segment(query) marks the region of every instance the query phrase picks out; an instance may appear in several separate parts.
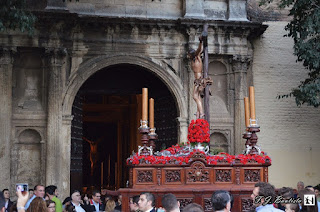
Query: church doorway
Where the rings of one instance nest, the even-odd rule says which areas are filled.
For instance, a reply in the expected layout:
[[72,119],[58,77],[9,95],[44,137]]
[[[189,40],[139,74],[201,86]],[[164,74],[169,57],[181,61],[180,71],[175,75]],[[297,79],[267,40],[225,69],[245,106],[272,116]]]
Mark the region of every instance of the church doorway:
[[157,145],[156,149],[160,150],[177,143],[177,110],[176,101],[168,88],[155,74],[144,68],[136,65],[122,64],[109,66],[100,70],[91,76],[81,87],[76,96],[72,107],[71,146],[70,187],[71,191],[75,189],[95,188],[99,189],[101,186],[105,186],[113,190],[122,187],[126,187],[129,174],[126,165],[126,159],[131,155],[133,151],[137,152],[137,148],[140,144],[140,137],[137,129],[140,125],[141,113],[141,89],[146,86],[149,90],[149,98],[155,98],[155,125],[159,138],[156,143]]

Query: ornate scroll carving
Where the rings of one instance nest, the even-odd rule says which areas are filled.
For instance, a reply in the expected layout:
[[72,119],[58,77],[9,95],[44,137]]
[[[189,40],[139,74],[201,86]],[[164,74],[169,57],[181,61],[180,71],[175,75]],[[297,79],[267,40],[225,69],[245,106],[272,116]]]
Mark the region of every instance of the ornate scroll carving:
[[231,170],[229,169],[218,169],[214,172],[216,173],[216,182],[231,182]]
[[193,202],[193,199],[191,198],[187,198],[181,199],[183,198],[177,198],[177,199],[180,203],[180,210],[182,211],[183,208],[187,205]]
[[241,201],[241,209],[243,210],[240,210],[244,212],[249,211],[247,212],[252,211],[253,207],[253,200],[250,198],[245,198],[247,199],[242,198]]
[[180,182],[181,180],[181,170],[166,170],[165,173],[165,182]]
[[157,182],[159,186],[161,183],[161,170],[159,167],[157,170]]
[[235,169],[235,181],[237,185],[240,185],[240,169],[241,168],[237,167]]
[[210,198],[204,198],[204,210],[205,212],[209,212],[213,211],[212,204],[212,202]]
[[247,169],[245,170],[244,171],[244,182],[259,182],[261,180],[260,177],[260,169]]
[[187,182],[209,182],[209,169],[205,168],[204,164],[201,162],[194,162],[191,167],[191,169],[188,169],[187,172]]
[[147,171],[144,171],[140,170],[142,171],[137,171],[137,181],[140,183],[148,183],[153,182],[153,177],[152,172],[151,170]]

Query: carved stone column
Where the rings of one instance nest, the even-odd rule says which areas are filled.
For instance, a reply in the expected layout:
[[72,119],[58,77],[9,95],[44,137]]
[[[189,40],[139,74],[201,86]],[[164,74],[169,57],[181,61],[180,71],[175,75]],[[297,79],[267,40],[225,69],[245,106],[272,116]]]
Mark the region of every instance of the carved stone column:
[[178,126],[178,142],[181,143],[185,143],[189,140],[187,140],[188,132],[188,119],[184,117],[179,117],[177,118]]
[[65,62],[66,50],[64,49],[47,49],[46,51],[48,70],[48,110],[47,133],[46,154],[47,152],[46,163],[46,185],[57,185],[59,191],[64,191],[68,192],[67,187],[68,189],[69,179],[65,182],[66,176],[70,174],[70,168],[67,170],[70,161],[66,162],[67,155],[66,151],[70,151],[70,148],[66,149],[65,143],[70,142],[70,141],[64,140],[62,134],[62,72],[63,66]]
[[235,106],[235,118],[234,116],[235,123],[234,121],[235,129],[235,154],[239,154],[242,152],[244,144],[244,140],[242,139],[242,135],[245,130],[244,109],[244,98],[247,94],[247,71],[250,60],[249,57],[240,56],[238,55],[239,56],[234,56],[231,62],[235,80],[235,102],[234,100]]
[[0,164],[2,172],[0,175],[0,180],[1,184],[5,187],[10,187],[10,147],[11,131],[12,123],[11,125],[12,113],[12,72],[13,62],[12,51],[8,49],[4,48],[0,48],[0,98],[1,102],[0,111]]

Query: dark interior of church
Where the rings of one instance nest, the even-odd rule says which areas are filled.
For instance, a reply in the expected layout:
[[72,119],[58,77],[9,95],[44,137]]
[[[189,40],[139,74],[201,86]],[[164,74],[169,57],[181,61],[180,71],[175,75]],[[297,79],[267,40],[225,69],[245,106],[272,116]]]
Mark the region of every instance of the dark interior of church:
[[128,170],[126,166],[126,160],[132,153],[132,151],[137,152],[138,145],[141,145],[138,130],[140,125],[141,113],[141,94],[143,86],[148,88],[148,98],[155,98],[155,124],[156,132],[159,137],[156,143],[156,150],[160,150],[177,143],[177,124],[176,120],[178,112],[175,99],[165,84],[156,76],[150,71],[138,66],[125,64],[108,67],[99,71],[89,78],[82,86],[78,92],[73,104],[73,111],[71,153],[71,190],[87,188],[98,188],[105,186],[112,190],[127,186],[128,174]]

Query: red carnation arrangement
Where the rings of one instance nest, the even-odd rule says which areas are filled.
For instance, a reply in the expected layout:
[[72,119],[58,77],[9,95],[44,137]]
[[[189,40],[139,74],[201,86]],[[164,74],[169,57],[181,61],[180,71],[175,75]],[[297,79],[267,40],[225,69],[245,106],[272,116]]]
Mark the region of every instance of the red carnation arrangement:
[[195,120],[192,120],[188,128],[188,139],[190,143],[209,143],[210,141],[210,134],[209,123],[204,119],[199,119]]

